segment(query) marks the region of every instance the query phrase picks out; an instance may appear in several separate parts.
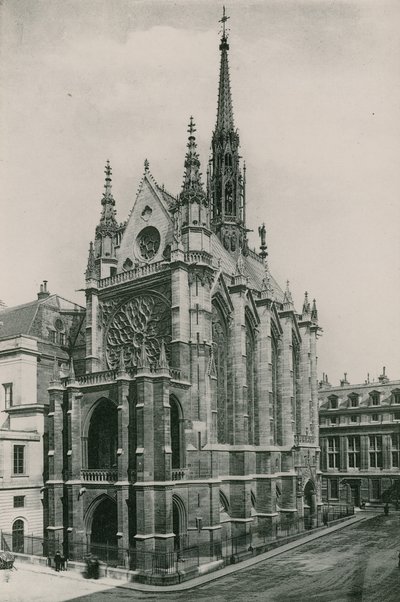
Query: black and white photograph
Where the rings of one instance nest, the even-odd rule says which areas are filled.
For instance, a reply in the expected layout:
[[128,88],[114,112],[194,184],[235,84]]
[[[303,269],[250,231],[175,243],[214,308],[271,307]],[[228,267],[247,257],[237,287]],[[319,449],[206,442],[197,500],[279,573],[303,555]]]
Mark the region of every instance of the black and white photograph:
[[219,602],[398,602],[400,583],[400,0],[26,0],[0,0],[0,601],[5,602],[215,601]]

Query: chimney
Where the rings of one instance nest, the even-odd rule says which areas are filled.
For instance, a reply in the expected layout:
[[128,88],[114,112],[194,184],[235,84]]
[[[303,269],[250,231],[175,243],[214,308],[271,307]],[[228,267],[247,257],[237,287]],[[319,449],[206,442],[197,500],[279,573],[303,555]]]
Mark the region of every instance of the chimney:
[[386,368],[384,365],[382,374],[378,377],[378,381],[382,383],[385,383],[389,381],[389,379],[386,374]]
[[50,293],[47,289],[47,280],[45,280],[44,279],[43,284],[40,285],[40,290],[37,294],[38,301],[46,298],[49,297]]
[[347,374],[345,371],[344,375],[344,379],[340,380],[340,386],[342,386],[342,387],[346,385],[350,384],[347,379]]

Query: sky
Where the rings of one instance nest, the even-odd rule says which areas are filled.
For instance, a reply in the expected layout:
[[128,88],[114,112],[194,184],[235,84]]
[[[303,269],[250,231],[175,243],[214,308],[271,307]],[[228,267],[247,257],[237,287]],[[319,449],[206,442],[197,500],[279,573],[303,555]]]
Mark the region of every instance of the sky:
[[[288,278],[296,307],[300,312],[305,291],[317,299],[322,336],[318,341],[319,376],[327,372],[331,384],[338,384],[345,371],[353,384],[378,377],[384,365],[390,379],[400,379],[400,238],[398,234],[400,222],[400,3],[396,0],[271,0],[253,1],[231,0],[226,6],[229,17],[229,57],[235,124],[240,133],[241,153],[247,165],[247,215],[251,247],[259,246],[257,227],[265,221],[271,271],[283,288]],[[189,116],[193,114],[204,174],[216,115],[219,62],[219,22],[223,7],[217,1],[93,0],[2,0],[0,4],[0,108],[1,230],[0,243],[0,298],[9,306],[32,301],[45,278],[51,291],[84,305],[84,277],[88,248],[100,215],[105,160],[111,160],[118,221],[125,221],[134,202],[146,157],[155,180],[175,195],[181,188]]]

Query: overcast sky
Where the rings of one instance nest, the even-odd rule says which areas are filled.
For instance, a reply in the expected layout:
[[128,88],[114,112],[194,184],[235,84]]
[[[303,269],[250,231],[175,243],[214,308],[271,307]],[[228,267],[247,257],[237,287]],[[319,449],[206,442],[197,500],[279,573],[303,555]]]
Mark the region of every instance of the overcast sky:
[[[230,31],[230,67],[235,121],[240,133],[242,155],[247,165],[247,214],[252,246],[259,245],[256,234],[259,223],[266,222],[271,271],[283,287],[288,278],[297,309],[301,309],[305,289],[317,300],[323,336],[319,341],[319,373],[326,372],[335,385],[345,370],[353,383],[378,376],[384,364],[390,378],[400,379],[400,168],[400,1],[265,0],[254,2],[234,1],[227,3]],[[218,36],[221,3],[216,1],[52,0],[1,0],[1,177],[0,298],[9,306],[33,300],[43,278],[49,280],[49,289],[84,305],[84,276],[88,247],[100,214],[105,160],[111,160],[118,221],[124,221],[134,201],[146,157],[155,180],[175,195],[181,188],[188,116],[194,115],[204,174],[216,112],[219,61]]]

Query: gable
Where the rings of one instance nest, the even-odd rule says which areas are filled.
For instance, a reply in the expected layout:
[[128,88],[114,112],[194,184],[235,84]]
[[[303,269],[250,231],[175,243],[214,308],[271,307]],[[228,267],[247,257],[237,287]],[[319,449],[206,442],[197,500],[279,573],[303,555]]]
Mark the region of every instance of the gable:
[[172,244],[173,232],[173,224],[165,197],[159,189],[149,173],[145,173],[143,178],[132,210],[127,222],[117,254],[118,262],[117,271],[122,272],[131,269],[135,266],[162,261],[167,247]]

